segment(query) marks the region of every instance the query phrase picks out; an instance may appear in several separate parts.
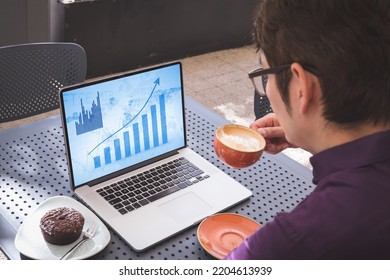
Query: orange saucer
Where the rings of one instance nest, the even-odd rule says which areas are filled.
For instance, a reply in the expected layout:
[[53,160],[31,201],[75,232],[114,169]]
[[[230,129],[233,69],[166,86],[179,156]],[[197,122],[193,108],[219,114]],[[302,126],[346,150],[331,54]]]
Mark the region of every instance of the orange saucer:
[[209,254],[218,259],[222,259],[230,252],[241,244],[244,240],[258,229],[260,228],[260,225],[254,221],[242,215],[229,213],[220,213],[208,217],[202,221],[197,230],[197,236],[201,245]]

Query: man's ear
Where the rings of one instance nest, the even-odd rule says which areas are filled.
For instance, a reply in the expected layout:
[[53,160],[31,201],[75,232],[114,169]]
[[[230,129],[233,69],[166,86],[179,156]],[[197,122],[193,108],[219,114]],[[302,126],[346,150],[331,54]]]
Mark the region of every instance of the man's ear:
[[311,106],[314,101],[316,84],[315,84],[317,79],[314,75],[307,71],[298,63],[292,63],[291,66],[292,79],[290,80],[295,84],[291,85],[294,90],[289,92],[291,94],[295,94],[295,96],[290,96],[290,99],[294,98],[297,105],[299,113],[303,114],[307,114]]

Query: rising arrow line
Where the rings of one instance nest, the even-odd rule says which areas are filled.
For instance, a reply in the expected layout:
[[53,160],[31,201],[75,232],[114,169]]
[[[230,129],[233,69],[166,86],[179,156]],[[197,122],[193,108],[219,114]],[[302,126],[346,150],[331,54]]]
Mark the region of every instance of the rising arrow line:
[[151,92],[147,100],[143,106],[135,116],[127,123],[119,129],[110,135],[101,142],[91,150],[88,154],[89,155],[103,143],[110,138],[120,131],[132,122],[141,112],[145,107],[147,103],[148,103],[154,92],[157,86],[158,85],[160,84],[160,80],[158,77],[154,82],[154,87]]

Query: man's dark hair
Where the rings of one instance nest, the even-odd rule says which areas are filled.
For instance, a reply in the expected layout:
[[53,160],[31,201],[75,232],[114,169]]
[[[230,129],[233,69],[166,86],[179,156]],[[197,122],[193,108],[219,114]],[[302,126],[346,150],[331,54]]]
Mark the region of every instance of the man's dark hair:
[[[390,123],[390,0],[263,0],[256,13],[254,24],[254,38],[258,48],[264,52],[270,67],[296,62],[302,65],[310,66],[318,70],[320,83],[323,93],[324,117],[328,121],[351,126],[355,123],[367,122],[379,124]],[[286,70],[276,76],[277,85],[281,93],[284,102],[289,108],[288,88],[291,72]]]

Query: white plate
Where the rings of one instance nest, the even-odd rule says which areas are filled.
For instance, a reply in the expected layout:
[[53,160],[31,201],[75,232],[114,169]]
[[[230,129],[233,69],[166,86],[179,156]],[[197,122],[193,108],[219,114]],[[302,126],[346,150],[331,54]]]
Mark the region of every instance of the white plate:
[[94,237],[83,244],[74,252],[70,259],[84,259],[93,256],[105,248],[108,244],[111,237],[109,231],[100,219],[86,207],[72,198],[64,196],[56,196],[48,199],[41,203],[24,221],[20,227],[15,238],[15,245],[19,252],[30,258],[52,260],[60,259],[72,246],[82,238],[81,235],[78,241],[67,245],[53,245],[45,241],[42,235],[39,225],[41,217],[49,210],[59,207],[70,207],[78,211],[84,216],[85,222],[83,232],[93,223],[98,224],[98,228]]

